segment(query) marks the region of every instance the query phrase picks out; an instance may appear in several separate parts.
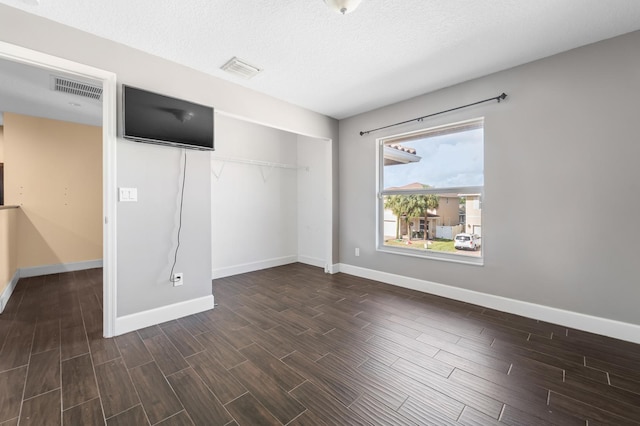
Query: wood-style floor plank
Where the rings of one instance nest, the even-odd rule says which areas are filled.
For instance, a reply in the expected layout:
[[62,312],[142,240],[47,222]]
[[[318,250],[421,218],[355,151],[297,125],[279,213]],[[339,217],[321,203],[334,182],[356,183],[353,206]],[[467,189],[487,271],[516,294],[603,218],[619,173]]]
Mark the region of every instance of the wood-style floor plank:
[[103,405],[105,417],[108,418],[125,411],[139,404],[140,402],[126,367],[122,359],[118,358],[95,367],[96,377]]
[[243,355],[216,334],[210,332],[206,332],[198,335],[196,338],[208,351],[214,355],[225,368],[229,369],[240,363],[245,361],[246,359]]
[[415,426],[417,423],[400,414],[395,410],[391,408],[367,393],[364,393],[348,408],[363,419],[373,424],[403,426]]
[[158,426],[193,426],[194,424],[186,411],[182,411],[177,414],[168,418],[161,422],[156,424]]
[[280,387],[287,391],[291,390],[305,381],[303,377],[257,344],[253,344],[239,350],[243,355],[266,374],[275,380]]
[[565,416],[561,423],[558,421],[550,422],[534,415],[517,409],[506,404],[500,418],[501,422],[508,425],[531,425],[550,426],[560,424],[568,426],[585,426],[585,421],[577,418],[578,417],[573,417]]
[[183,357],[187,357],[204,350],[204,347],[189,333],[178,324],[173,324],[162,329],[162,330],[173,344],[176,347]]
[[160,334],[144,340],[143,342],[165,376],[169,375],[189,367],[189,365],[180,353],[164,334]]
[[367,393],[381,401],[393,410],[397,410],[403,403],[407,399],[409,395],[403,391],[392,386],[380,379],[355,368],[352,368],[336,356],[332,354],[328,354],[317,362],[319,366],[327,370],[335,372],[339,375],[362,394]]
[[275,417],[281,422],[285,424],[292,420],[304,412],[306,408],[293,398],[286,391],[281,388],[276,380],[263,371],[250,361],[245,362],[230,370],[236,379]]
[[168,376],[169,382],[177,395],[189,416],[195,425],[225,424],[233,420],[222,404],[216,398],[193,370],[189,368]]
[[[31,322],[19,321],[14,321],[8,334],[5,340],[4,346],[0,352],[0,372],[8,370],[28,364],[35,330],[35,321]],[[37,317],[36,311],[30,315]]]
[[262,405],[249,393],[248,393],[226,404],[226,407],[239,425],[256,425],[254,426],[280,425],[279,421]]
[[104,416],[99,397],[94,399],[89,401],[68,409],[63,412],[63,424],[68,425],[99,426],[105,424]]
[[91,355],[95,366],[120,357],[121,355],[114,338],[109,338],[109,339],[102,337],[102,331],[98,332],[87,332],[87,336],[89,343]]
[[38,353],[31,356],[24,394],[25,399],[59,388],[61,387],[60,376],[60,352],[58,348],[47,351]]
[[391,367],[394,369],[421,382],[425,385],[443,394],[460,401],[494,418],[498,418],[500,412],[503,404],[485,393],[477,391],[443,378],[423,368],[401,358]]
[[17,368],[0,373],[0,423],[18,417],[23,396],[22,391],[24,387],[27,373],[27,366]]
[[[457,400],[419,382],[412,377],[406,375],[373,360],[369,360],[358,368],[365,373],[385,382],[390,386],[407,393],[412,399],[412,401],[420,401],[421,411],[426,410],[430,412],[438,411],[440,414],[436,417],[453,418],[457,417],[464,407],[464,404]],[[414,416],[414,418],[420,418],[423,416]],[[411,405],[408,405],[404,407],[406,409]]]
[[84,354],[89,353],[89,347],[84,327],[82,324],[61,330],[61,354],[62,360],[64,360]]
[[99,396],[92,363],[90,356],[87,354],[66,360],[62,362],[62,392],[64,409],[83,403]]
[[225,404],[248,392],[225,367],[220,364],[215,356],[206,350],[187,358],[187,360],[194,370],[222,403]]
[[60,340],[60,319],[48,320],[50,321],[39,322],[36,326],[34,340],[32,348],[32,354],[34,354],[50,350],[60,348],[61,343]]
[[133,382],[149,420],[153,424],[165,419],[181,411],[183,407],[170,385],[154,361],[141,366],[135,367],[129,370]]
[[[466,426],[499,426],[501,422],[484,414],[470,407],[466,406],[463,411],[460,415],[458,419],[458,424]],[[531,423],[524,423],[529,424],[540,426],[540,424],[536,422]]]
[[138,426],[150,425],[144,410],[141,405],[138,405],[126,411],[108,419],[107,420],[107,426],[130,426],[134,425]]
[[22,405],[22,410],[20,416],[20,425],[35,426],[54,426],[61,425],[62,420],[60,406],[60,389],[56,390],[25,400]]
[[348,409],[337,400],[310,382],[306,382],[294,389],[291,393],[294,397],[313,412],[327,424],[343,425],[367,425],[367,421],[354,412]]
[[618,340],[344,274],[327,275],[320,269],[298,263],[214,280],[212,286],[217,302],[215,309],[149,327],[110,339],[102,338],[102,269],[97,269],[21,279],[0,318],[0,426],[24,424],[83,424],[178,426],[200,424],[233,426],[262,424],[285,425],[499,425],[640,425],[640,345]]
[[301,354],[294,352],[283,359],[283,362],[296,370],[315,385],[325,391],[346,406],[350,405],[354,401],[359,397],[360,393],[350,382],[336,372],[325,369],[318,365]]
[[116,343],[124,361],[128,369],[145,364],[153,360],[153,358],[137,332],[131,332],[114,338]]
[[564,395],[550,392],[549,405],[551,409],[566,413],[570,413],[576,417],[587,421],[598,422],[609,424],[614,424],[617,426],[625,426],[638,425],[638,421],[623,417]]
[[436,406],[430,404],[430,400],[418,399],[412,396],[407,399],[403,405],[399,408],[398,413],[414,422],[417,425],[429,424],[447,426],[451,426],[456,424],[455,419],[450,418]]

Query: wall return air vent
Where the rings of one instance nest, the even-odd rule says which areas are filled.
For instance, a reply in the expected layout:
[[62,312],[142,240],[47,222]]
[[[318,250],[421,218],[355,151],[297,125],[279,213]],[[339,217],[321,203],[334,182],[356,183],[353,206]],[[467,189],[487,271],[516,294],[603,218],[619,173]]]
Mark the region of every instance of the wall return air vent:
[[220,68],[226,71],[241,78],[248,79],[252,78],[263,70],[261,68],[250,64],[245,61],[240,59],[236,57],[233,57],[226,63]]
[[103,90],[101,86],[93,85],[82,82],[76,81],[70,79],[52,75],[51,78],[51,89],[55,91],[71,94],[97,100],[101,100]]

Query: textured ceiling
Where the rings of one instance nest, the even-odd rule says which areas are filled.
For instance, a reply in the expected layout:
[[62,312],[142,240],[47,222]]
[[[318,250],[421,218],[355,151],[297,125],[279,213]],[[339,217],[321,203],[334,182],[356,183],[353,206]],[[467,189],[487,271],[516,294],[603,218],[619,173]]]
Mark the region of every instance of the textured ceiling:
[[[319,0],[41,0],[38,6],[24,0],[0,0],[0,2],[136,48],[330,116],[340,119],[444,87],[617,35],[640,29],[640,0],[363,0],[356,12],[343,16],[332,12]],[[264,68],[264,72],[248,81],[229,75],[219,69],[233,55]]]

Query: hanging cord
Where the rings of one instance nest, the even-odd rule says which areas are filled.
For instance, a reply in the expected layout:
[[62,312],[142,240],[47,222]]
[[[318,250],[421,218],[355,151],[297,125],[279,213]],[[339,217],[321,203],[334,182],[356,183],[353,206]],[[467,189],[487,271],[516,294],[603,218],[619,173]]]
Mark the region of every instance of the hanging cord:
[[179,221],[179,225],[177,235],[177,245],[175,250],[174,259],[169,278],[169,282],[175,282],[178,280],[174,280],[173,277],[174,270],[177,262],[177,258],[180,245],[180,236],[182,225],[183,206],[185,185],[186,178],[187,160],[186,149],[183,148],[183,173],[181,193],[180,204]]
[[438,112],[412,119],[385,126],[370,130],[358,132],[361,136],[380,130],[416,121],[422,121],[423,119],[450,112],[465,108],[487,102],[495,100],[499,103],[507,97],[506,93],[502,93],[501,95],[461,106]]

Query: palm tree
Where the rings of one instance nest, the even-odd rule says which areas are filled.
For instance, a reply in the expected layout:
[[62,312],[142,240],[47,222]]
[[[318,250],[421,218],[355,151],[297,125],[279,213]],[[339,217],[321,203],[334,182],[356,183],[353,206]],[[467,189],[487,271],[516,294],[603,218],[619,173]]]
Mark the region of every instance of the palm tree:
[[423,208],[424,200],[422,195],[410,194],[412,195],[400,196],[404,198],[404,202],[406,206],[406,214],[407,218],[406,222],[407,230],[407,234],[410,242],[412,239],[412,233],[410,227],[410,219],[418,219],[418,221],[424,210]]
[[396,217],[396,239],[400,239],[400,221],[402,216],[405,215],[405,209],[404,196],[400,195],[391,195],[385,197],[384,204],[384,208],[391,210]]
[[[425,229],[423,235],[423,239],[427,241],[428,210],[434,210],[438,208],[439,204],[439,196],[434,194],[427,194],[425,195],[420,195],[421,199],[420,203],[422,210],[421,212],[425,222]],[[431,187],[428,185],[423,185],[425,189]]]
[[[400,239],[400,223],[402,218],[405,217],[406,232],[410,242],[412,238],[410,226],[410,220],[424,217],[426,222],[428,209],[434,209],[438,207],[439,199],[437,195],[430,194],[424,195],[412,194],[410,195],[391,195],[386,197],[384,203],[384,208],[391,210],[397,219],[396,224],[396,239]],[[428,184],[423,187],[429,188]],[[426,231],[424,237],[426,240]]]

